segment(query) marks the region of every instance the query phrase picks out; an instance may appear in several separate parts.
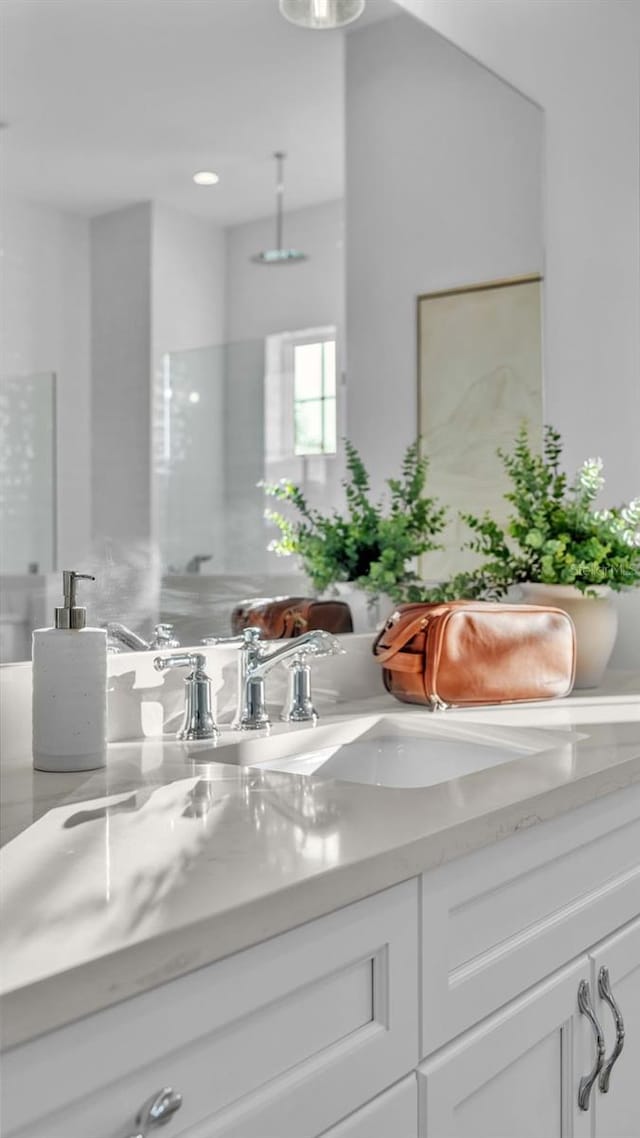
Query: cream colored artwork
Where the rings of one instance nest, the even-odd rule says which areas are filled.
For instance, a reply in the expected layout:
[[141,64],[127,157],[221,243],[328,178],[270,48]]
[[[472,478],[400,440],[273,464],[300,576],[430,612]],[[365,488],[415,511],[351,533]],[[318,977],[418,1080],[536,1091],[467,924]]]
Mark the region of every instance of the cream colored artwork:
[[509,515],[503,495],[508,486],[496,449],[510,449],[521,424],[527,422],[531,439],[537,443],[542,431],[541,278],[530,277],[421,296],[418,300],[418,333],[419,429],[430,464],[428,491],[450,507],[450,521],[443,538],[445,550],[423,558],[422,575],[429,580],[440,580],[477,562],[475,554],[459,550],[471,534],[458,517],[459,510],[480,514],[488,510],[502,521]]

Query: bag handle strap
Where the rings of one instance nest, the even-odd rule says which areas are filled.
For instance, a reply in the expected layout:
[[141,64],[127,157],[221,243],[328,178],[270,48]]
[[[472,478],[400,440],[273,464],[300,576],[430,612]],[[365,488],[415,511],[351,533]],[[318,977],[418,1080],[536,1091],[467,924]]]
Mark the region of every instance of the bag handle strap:
[[393,657],[392,671],[396,672],[409,673],[413,674],[421,672],[424,666],[422,655],[419,654],[395,652],[391,657],[385,653],[386,659],[381,655],[376,657],[377,662],[382,666],[392,667],[387,661]]
[[[403,628],[402,632],[391,645],[378,651],[378,646],[386,633],[391,631],[387,628],[383,628],[373,645],[373,653],[379,663],[383,665],[398,654],[414,636],[425,628],[429,620],[429,616],[423,610]],[[417,656],[408,656],[394,665],[395,669],[409,672],[422,670],[422,662],[421,657]]]
[[302,608],[302,602],[298,603],[287,608],[283,615],[283,633],[285,638],[291,638],[299,635],[307,629],[308,625],[308,620],[303,613]]

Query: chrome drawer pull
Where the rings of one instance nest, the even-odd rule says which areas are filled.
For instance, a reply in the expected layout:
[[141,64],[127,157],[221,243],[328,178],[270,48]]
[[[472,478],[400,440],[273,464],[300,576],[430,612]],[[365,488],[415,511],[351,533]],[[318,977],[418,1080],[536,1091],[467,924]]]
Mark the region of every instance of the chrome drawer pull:
[[578,1093],[578,1104],[580,1109],[584,1111],[589,1110],[591,1090],[602,1068],[605,1055],[605,1045],[603,1033],[592,1004],[588,982],[582,980],[579,985],[578,992],[578,1005],[580,1012],[588,1018],[594,1033],[596,1045],[596,1058],[594,1066],[589,1075],[581,1078]]
[[600,1074],[599,1081],[599,1087],[602,1093],[608,1093],[612,1070],[624,1047],[625,1033],[624,1021],[618,1005],[613,995],[608,968],[602,966],[599,971],[598,978],[598,989],[600,996],[609,1006],[613,1014],[616,1028],[616,1041],[613,1049]]
[[146,1138],[150,1130],[166,1124],[182,1105],[182,1096],[169,1087],[157,1092],[147,1100],[136,1116],[136,1124],[140,1129],[129,1138]]

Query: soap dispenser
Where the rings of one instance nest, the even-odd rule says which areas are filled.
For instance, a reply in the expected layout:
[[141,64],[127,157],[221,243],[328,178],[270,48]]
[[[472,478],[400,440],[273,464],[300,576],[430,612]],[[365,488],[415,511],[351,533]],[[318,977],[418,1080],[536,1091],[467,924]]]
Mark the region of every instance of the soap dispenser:
[[96,580],[91,576],[67,570],[63,572],[64,604],[55,609],[55,627],[35,630],[33,634],[33,763],[36,770],[57,772],[90,770],[104,766],[106,759],[107,697],[107,634],[105,629],[86,627],[86,608],[76,605],[76,584],[78,580]]

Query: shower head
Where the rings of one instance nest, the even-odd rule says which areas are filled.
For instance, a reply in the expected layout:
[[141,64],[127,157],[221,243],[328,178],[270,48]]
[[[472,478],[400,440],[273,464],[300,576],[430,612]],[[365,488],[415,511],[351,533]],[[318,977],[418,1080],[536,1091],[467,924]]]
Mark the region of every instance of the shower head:
[[265,250],[251,256],[251,261],[255,263],[270,265],[298,262],[304,261],[308,259],[308,255],[295,249],[273,248],[274,249]]

